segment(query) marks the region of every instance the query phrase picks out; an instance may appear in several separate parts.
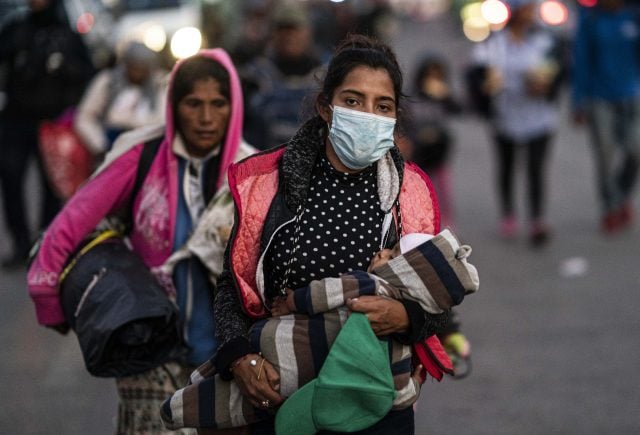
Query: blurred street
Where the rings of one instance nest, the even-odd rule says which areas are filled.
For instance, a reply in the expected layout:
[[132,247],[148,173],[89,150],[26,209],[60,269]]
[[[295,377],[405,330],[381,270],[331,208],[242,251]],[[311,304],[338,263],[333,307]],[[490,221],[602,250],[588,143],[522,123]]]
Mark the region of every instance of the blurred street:
[[[570,126],[565,95],[559,133],[553,142],[548,183],[549,196],[548,213],[553,232],[551,244],[535,251],[527,243],[523,179],[518,183],[521,238],[510,243],[500,240],[497,233],[498,209],[494,185],[493,151],[483,122],[473,115],[464,115],[453,120],[456,146],[452,159],[456,234],[474,248],[470,260],[480,272],[480,291],[467,298],[459,310],[463,331],[471,341],[473,372],[463,380],[426,381],[416,413],[417,434],[640,434],[640,375],[637,370],[640,359],[640,266],[640,225],[621,235],[605,237],[600,232],[591,153],[584,130]],[[117,400],[113,380],[92,378],[85,370],[74,335],[61,336],[36,324],[33,304],[26,293],[24,270],[0,272],[0,317],[3,321],[0,343],[4,356],[0,361],[0,434],[114,434]],[[471,44],[461,36],[459,25],[449,18],[427,23],[401,22],[394,43],[408,82],[415,59],[429,49],[444,54],[451,63],[457,81]],[[0,225],[0,256],[8,254],[9,244],[6,228]],[[35,183],[30,182],[31,200],[35,202]]]

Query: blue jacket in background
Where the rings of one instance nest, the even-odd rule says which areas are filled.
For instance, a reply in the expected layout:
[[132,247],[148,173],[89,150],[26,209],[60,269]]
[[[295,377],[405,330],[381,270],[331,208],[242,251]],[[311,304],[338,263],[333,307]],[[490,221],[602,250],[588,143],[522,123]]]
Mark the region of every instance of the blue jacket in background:
[[619,101],[636,97],[640,91],[639,82],[640,26],[635,12],[626,7],[615,11],[606,11],[599,9],[584,9],[580,11],[574,46],[573,91],[573,105],[575,109],[581,108],[587,100],[594,98],[612,101]]

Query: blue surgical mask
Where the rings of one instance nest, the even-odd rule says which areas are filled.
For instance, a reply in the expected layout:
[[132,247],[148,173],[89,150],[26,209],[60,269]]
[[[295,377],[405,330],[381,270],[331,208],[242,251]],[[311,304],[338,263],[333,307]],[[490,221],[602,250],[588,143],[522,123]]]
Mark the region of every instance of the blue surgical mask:
[[329,130],[329,139],[340,161],[349,168],[355,170],[363,169],[379,160],[395,145],[393,137],[396,119],[354,110],[334,105],[333,110],[332,123]]

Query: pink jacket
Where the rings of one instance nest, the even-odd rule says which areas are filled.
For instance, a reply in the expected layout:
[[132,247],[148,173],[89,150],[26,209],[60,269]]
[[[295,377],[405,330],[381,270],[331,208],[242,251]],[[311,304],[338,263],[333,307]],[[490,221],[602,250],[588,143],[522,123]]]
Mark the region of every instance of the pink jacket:
[[[230,264],[245,311],[250,317],[259,318],[267,315],[259,282],[262,275],[259,250],[262,228],[272,201],[277,191],[279,174],[278,169],[285,147],[281,149],[249,158],[231,166],[229,170],[229,183],[236,206],[237,216],[236,233],[230,242]],[[436,196],[430,180],[414,163],[406,162],[403,181],[399,189],[401,211],[403,218],[403,234],[418,232],[436,234],[440,229],[440,217]]]
[[[237,291],[245,313],[256,320],[268,315],[264,302],[264,289],[262,263],[259,252],[263,227],[272,202],[277,193],[280,174],[279,169],[285,148],[260,153],[233,165],[229,169],[229,183],[236,207],[236,222],[235,233],[229,243],[230,254],[229,260]],[[401,185],[395,191],[393,180],[387,179],[388,192],[387,201],[399,193],[399,200],[402,217],[402,234],[417,233],[437,234],[440,230],[440,216],[437,198],[430,179],[418,166],[408,161],[404,165],[404,174]],[[422,382],[427,373],[440,381],[445,373],[453,374],[453,367],[438,338],[434,335],[421,342],[414,345],[416,354],[423,365]]]
[[[93,231],[103,218],[121,210],[128,206],[134,185],[139,158],[143,147],[142,143],[134,146],[111,163],[89,180],[69,201],[47,229],[39,251],[28,272],[27,279],[29,294],[34,300],[38,322],[44,325],[57,325],[65,321],[60,302],[59,291],[59,277],[67,260],[87,236]],[[178,159],[171,149],[175,133],[173,122],[173,111],[170,103],[175,73],[183,63],[179,61],[173,69],[170,80],[167,102],[164,138],[143,185],[133,203],[133,226],[130,237],[133,248],[150,268],[160,265],[172,254],[178,196]],[[234,158],[240,145],[242,132],[243,104],[240,83],[235,68],[226,52],[221,49],[201,50],[196,56],[205,56],[214,59],[226,68],[230,75],[231,114],[221,158],[221,168],[217,188],[225,182],[227,168]]]

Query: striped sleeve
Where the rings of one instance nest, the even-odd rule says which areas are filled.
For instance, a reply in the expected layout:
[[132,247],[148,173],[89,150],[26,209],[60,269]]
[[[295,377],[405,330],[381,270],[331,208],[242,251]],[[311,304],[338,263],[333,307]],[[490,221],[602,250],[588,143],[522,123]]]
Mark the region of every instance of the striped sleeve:
[[345,305],[347,300],[365,295],[372,295],[380,293],[386,293],[389,291],[381,290],[383,282],[375,276],[366,272],[360,271],[355,271],[338,277],[328,278],[313,281],[307,286],[296,289],[294,295],[294,300],[297,313],[313,315],[326,312]]

